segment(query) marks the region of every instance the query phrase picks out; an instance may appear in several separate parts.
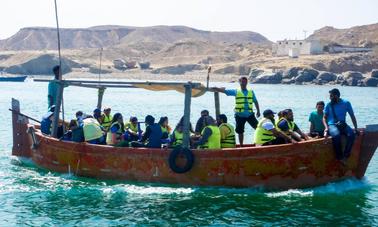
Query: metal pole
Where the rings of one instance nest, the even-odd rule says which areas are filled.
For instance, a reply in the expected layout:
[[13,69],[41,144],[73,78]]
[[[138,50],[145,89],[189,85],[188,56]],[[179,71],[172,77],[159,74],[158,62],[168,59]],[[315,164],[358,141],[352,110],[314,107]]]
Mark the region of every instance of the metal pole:
[[216,119],[220,114],[220,103],[219,92],[214,92],[214,97],[215,107]]
[[98,89],[98,97],[97,108],[100,109],[102,108],[102,102],[105,89],[105,87],[102,87]]
[[102,60],[102,54],[103,48],[101,48],[100,51],[100,56],[99,71],[99,76],[98,80],[100,81],[101,79],[101,74]]
[[208,67],[207,79],[207,83],[206,88],[209,89],[209,82],[211,70],[211,66]]
[[59,60],[59,76],[58,87],[58,91],[55,104],[54,117],[52,124],[52,136],[56,138],[57,138],[58,130],[59,119],[59,115],[61,107],[63,92],[64,87],[62,83],[62,70],[60,44],[60,35],[59,28],[58,15],[57,4],[56,0],[54,0],[55,6],[56,21],[57,27],[58,50]]
[[189,84],[184,85],[185,89],[185,95],[184,108],[184,112],[183,139],[183,148],[189,148],[190,146],[190,114],[191,100],[192,88],[191,83],[187,83]]

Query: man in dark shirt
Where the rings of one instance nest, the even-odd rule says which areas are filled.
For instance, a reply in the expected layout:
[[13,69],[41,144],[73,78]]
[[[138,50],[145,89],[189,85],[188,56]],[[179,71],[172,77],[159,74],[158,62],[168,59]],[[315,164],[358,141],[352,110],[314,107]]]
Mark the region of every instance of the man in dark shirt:
[[142,147],[157,148],[161,148],[163,135],[161,127],[158,123],[155,123],[155,120],[153,116],[149,115],[147,115],[145,119],[145,122],[147,126],[146,129],[145,133],[144,133],[140,142],[133,142],[130,144],[134,147]]
[[198,120],[196,124],[195,130],[195,134],[198,136],[200,135],[204,127],[206,126],[204,120],[205,122],[205,117],[209,116],[209,111],[207,110],[202,110],[201,112],[201,116]]

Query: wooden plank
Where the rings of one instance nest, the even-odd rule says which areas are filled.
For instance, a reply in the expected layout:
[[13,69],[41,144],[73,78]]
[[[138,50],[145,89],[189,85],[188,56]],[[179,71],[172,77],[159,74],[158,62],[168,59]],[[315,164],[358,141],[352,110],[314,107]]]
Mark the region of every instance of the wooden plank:
[[102,87],[103,88],[99,88],[98,91],[98,97],[97,108],[101,110],[102,106],[102,102],[104,93],[106,88]]
[[[96,84],[100,84],[105,86],[113,84],[117,85],[124,84],[131,84],[139,85],[137,84],[144,85],[161,85],[178,86],[182,86],[186,85],[190,83],[192,88],[200,87],[202,83],[193,83],[189,81],[187,82],[170,82],[150,81],[140,81],[142,82],[136,81],[108,81],[102,80],[104,81],[86,80],[64,80],[64,83],[68,84],[77,83]],[[42,79],[34,79],[35,82],[48,82],[52,80]]]

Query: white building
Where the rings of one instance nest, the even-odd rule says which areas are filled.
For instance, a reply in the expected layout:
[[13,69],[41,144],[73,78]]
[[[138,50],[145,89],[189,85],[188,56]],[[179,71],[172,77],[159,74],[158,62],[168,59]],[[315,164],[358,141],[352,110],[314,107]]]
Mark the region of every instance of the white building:
[[273,55],[278,56],[284,56],[297,57],[300,55],[306,55],[319,54],[323,53],[323,47],[319,41],[315,40],[283,40],[281,41],[277,41],[272,47],[272,51]]

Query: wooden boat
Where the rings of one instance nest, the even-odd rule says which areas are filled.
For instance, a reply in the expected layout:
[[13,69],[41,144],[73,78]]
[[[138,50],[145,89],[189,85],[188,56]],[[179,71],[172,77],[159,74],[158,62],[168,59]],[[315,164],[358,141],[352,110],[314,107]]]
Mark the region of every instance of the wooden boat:
[[[168,149],[132,148],[121,148],[103,145],[97,145],[64,141],[45,135],[40,132],[38,124],[30,124],[28,118],[21,114],[18,100],[12,100],[13,141],[12,155],[30,159],[39,167],[49,170],[62,173],[71,173],[79,176],[100,179],[109,179],[146,182],[152,182],[196,186],[249,187],[262,187],[268,190],[283,190],[293,188],[301,188],[312,187],[353,177],[359,179],[363,178],[369,163],[378,145],[378,125],[369,125],[365,128],[360,130],[361,134],[356,138],[351,155],[346,164],[342,163],[335,159],[331,138],[307,141],[296,144],[290,144],[260,147],[249,145],[242,147],[212,150],[193,149],[194,161],[190,170],[184,173],[174,172],[169,159],[176,150]],[[180,167],[188,163],[187,156],[179,155],[174,164]],[[186,108],[184,119],[187,114]]]
[[24,82],[27,77],[28,76],[0,76],[0,82]]

